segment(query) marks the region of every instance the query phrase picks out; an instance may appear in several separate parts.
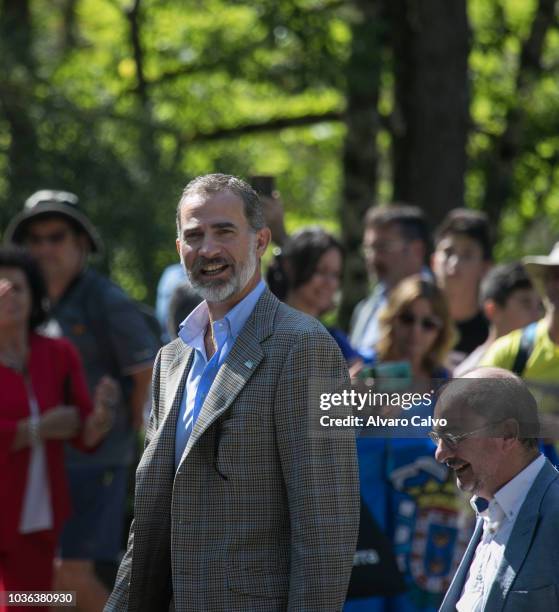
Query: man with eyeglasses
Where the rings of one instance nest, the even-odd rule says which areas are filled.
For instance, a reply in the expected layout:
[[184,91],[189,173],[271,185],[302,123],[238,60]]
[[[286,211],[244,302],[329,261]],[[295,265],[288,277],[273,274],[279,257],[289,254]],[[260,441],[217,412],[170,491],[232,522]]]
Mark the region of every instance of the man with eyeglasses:
[[525,384],[518,376],[499,368],[479,368],[447,384],[441,392],[435,407],[435,419],[445,419],[429,436],[437,445],[435,458],[455,472],[458,488],[474,495],[470,502],[477,515],[476,528],[443,602],[439,612],[499,612],[559,610],[559,473],[538,450],[539,421],[536,401]]
[[426,264],[430,254],[430,233],[422,211],[418,207],[402,204],[394,204],[387,206],[374,206],[369,209],[365,217],[365,228],[362,247],[365,263],[369,277],[376,285],[370,296],[357,305],[352,316],[350,327],[350,341],[353,347],[365,355],[371,355],[379,338],[378,315],[385,304],[391,291],[400,281],[409,276],[420,273],[430,280],[432,276]]
[[74,514],[65,526],[61,541],[61,561],[58,566],[55,585],[58,590],[76,590],[79,611],[95,612],[103,608],[109,593],[95,573],[95,562],[116,566],[121,549],[126,509],[126,498],[130,468],[135,460],[136,431],[143,426],[143,411],[151,378],[152,365],[159,345],[136,304],[108,279],[88,267],[89,255],[102,252],[102,242],[95,228],[79,208],[77,196],[69,192],[42,190],[32,195],[25,203],[23,210],[9,224],[5,237],[7,241],[25,246],[38,261],[45,277],[51,308],[51,319],[46,334],[67,336],[78,349],[84,363],[89,389],[92,395],[100,381],[108,376],[117,382],[120,392],[114,397],[115,425],[107,438],[93,454],[86,455],[73,449],[67,449],[66,458]]

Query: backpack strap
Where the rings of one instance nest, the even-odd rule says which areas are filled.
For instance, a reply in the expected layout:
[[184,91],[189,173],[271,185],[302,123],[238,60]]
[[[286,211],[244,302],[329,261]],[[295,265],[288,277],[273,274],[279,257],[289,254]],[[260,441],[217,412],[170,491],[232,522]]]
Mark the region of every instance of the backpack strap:
[[529,358],[534,348],[537,322],[533,322],[522,329],[522,331],[519,349],[512,367],[511,371],[519,376],[522,376]]

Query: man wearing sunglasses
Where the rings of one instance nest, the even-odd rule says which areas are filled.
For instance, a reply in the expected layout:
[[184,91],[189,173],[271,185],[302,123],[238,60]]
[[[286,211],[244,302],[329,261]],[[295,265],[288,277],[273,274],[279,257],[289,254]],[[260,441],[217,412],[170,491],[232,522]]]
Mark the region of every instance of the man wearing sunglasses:
[[158,348],[158,340],[150,330],[138,307],[120,288],[88,266],[89,256],[101,252],[102,242],[95,228],[79,207],[77,196],[69,192],[42,190],[32,195],[26,202],[23,209],[10,223],[5,236],[7,241],[25,246],[38,261],[45,278],[51,307],[51,320],[46,333],[67,336],[78,349],[84,363],[91,395],[102,379],[108,376],[117,382],[120,392],[114,397],[115,425],[106,439],[94,453],[86,455],[68,448],[66,459],[74,513],[63,530],[60,549],[62,560],[57,568],[56,589],[76,591],[80,612],[94,612],[102,609],[109,594],[94,571],[96,563],[115,570],[121,547],[124,527],[129,470],[135,458],[135,431],[143,425],[143,410],[151,378],[152,364]]
[[441,606],[440,612],[499,612],[559,610],[559,474],[538,450],[539,423],[536,401],[522,380],[510,372],[497,368],[480,368],[448,383],[441,392],[435,407],[435,418],[446,420],[445,425],[430,433],[430,437],[437,445],[435,457],[455,472],[458,488],[473,495],[470,502],[477,516],[475,531]]

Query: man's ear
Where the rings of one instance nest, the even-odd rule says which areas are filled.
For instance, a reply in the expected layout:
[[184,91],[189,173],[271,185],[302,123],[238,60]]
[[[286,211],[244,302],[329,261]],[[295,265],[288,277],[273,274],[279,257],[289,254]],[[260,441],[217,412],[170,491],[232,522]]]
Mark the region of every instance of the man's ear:
[[177,252],[181,258],[180,240],[177,237],[176,242],[176,248]]
[[514,418],[510,418],[505,420],[502,426],[502,430],[503,442],[504,448],[508,450],[514,446],[518,440],[520,432],[518,423]]
[[264,227],[256,231],[256,252],[259,258],[263,256],[271,240],[271,231],[268,227]]
[[491,299],[483,301],[482,308],[483,312],[486,318],[491,322],[493,321],[497,310],[499,308],[495,301]]

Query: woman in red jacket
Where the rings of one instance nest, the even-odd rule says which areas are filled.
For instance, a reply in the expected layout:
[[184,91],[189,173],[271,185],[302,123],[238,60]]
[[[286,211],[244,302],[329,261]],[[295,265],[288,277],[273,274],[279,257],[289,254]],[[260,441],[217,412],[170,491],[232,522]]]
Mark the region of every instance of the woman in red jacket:
[[[110,428],[111,414],[108,405],[112,390],[110,380],[98,390],[93,411],[79,357],[72,345],[66,340],[45,338],[34,331],[46,318],[46,293],[38,267],[26,253],[12,248],[0,248],[0,593],[14,591],[48,591],[52,589],[53,561],[57,539],[64,521],[71,512],[64,465],[63,442],[68,439],[84,450],[98,444]],[[10,611],[19,609],[13,600],[0,602],[0,612],[7,602]],[[44,611],[50,608],[45,601]]]

